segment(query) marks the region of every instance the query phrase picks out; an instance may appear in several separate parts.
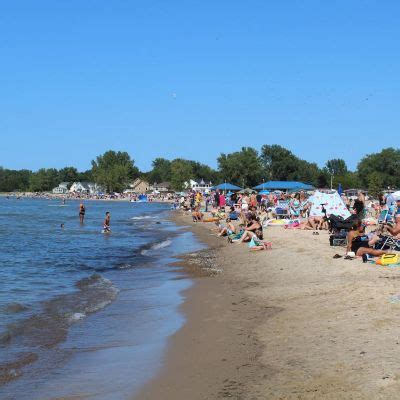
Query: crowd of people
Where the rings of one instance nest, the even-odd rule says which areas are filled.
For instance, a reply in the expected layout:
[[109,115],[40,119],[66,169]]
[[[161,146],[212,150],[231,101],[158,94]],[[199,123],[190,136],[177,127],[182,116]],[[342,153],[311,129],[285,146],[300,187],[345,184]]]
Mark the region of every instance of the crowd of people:
[[[331,234],[341,234],[343,239],[340,243],[344,246],[345,252],[344,256],[337,254],[335,258],[343,257],[350,259],[359,257],[366,261],[374,257],[378,257],[394,251],[394,247],[386,248],[382,244],[389,235],[400,243],[400,201],[390,196],[380,195],[377,200],[370,199],[361,191],[354,197],[347,197],[344,193],[340,197],[350,216],[347,220],[343,220],[343,229],[335,229],[331,219],[322,206],[322,216],[310,215],[312,204],[313,195],[302,191],[291,193],[272,192],[267,194],[258,193],[254,191],[246,191],[226,194],[217,190],[208,194],[204,194],[194,191],[176,198],[174,207],[182,209],[191,214],[193,222],[211,222],[215,224],[215,231],[219,237],[227,237],[228,243],[247,243],[251,251],[271,249],[272,244],[265,239],[265,229],[271,221],[279,221],[284,228],[314,231],[312,235],[318,235],[321,230],[330,231]],[[386,213],[386,220],[380,220],[381,213]]]

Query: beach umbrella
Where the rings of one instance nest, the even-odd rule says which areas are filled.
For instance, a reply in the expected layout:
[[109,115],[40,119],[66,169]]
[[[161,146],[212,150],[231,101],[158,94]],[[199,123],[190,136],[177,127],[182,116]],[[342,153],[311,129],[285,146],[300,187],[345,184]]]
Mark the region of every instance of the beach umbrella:
[[256,193],[256,191],[252,189],[248,188],[244,188],[246,189],[241,189],[243,190],[239,191],[239,193],[244,194],[249,194]]
[[217,189],[225,191],[237,191],[242,189],[238,186],[231,184],[232,183],[228,183],[224,182],[226,183],[222,183],[211,188],[211,190],[217,190]]
[[396,202],[399,198],[400,200],[400,191],[397,191],[393,193],[388,196],[388,197],[391,196],[392,196],[392,197]]

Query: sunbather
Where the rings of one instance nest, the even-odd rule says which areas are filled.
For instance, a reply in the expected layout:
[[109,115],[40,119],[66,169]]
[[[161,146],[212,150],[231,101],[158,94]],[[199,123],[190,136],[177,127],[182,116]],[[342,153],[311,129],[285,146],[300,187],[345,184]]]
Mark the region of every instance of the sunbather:
[[223,236],[235,234],[237,233],[237,230],[234,224],[231,222],[230,218],[227,218],[226,221],[226,226],[221,226],[220,232],[219,232],[218,236]]
[[197,222],[202,221],[203,217],[203,213],[200,212],[200,208],[198,207],[197,207],[193,209],[192,214],[192,218],[193,222]]
[[262,227],[260,223],[258,218],[254,215],[250,218],[252,218],[249,223],[245,229],[245,231],[239,240],[240,243],[250,241],[253,236],[257,235],[255,236],[262,240]]
[[400,238],[400,199],[396,201],[397,205],[397,210],[395,214],[395,225],[392,227],[385,225],[386,229],[391,235],[397,237],[395,238]]
[[347,247],[347,252],[354,252],[356,256],[362,257],[364,254],[372,256],[380,256],[388,252],[381,250],[377,250],[372,247],[380,238],[376,235],[370,236],[365,233],[365,227],[360,220],[357,220],[353,226],[351,231],[349,231],[347,239],[348,244]]

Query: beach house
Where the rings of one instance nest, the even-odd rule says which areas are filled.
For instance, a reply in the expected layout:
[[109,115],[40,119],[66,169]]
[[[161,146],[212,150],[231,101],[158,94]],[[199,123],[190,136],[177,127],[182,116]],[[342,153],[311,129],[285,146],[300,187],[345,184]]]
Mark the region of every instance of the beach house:
[[156,182],[152,184],[149,189],[150,190],[154,192],[170,192],[171,190],[171,186],[169,182],[165,182],[157,183]]
[[205,182],[202,178],[199,182],[191,179],[189,182],[185,182],[185,188],[188,189],[201,192],[206,193],[210,192],[212,186],[212,182]]
[[138,178],[136,179],[135,179],[133,183],[129,185],[129,188],[124,192],[140,193],[138,194],[145,193],[150,190],[150,183],[145,180]]
[[94,194],[104,193],[104,188],[96,183],[92,182],[74,182],[71,186],[69,190],[72,193],[89,194],[93,195]]
[[57,187],[53,188],[52,193],[55,194],[64,194],[68,193],[69,190],[68,189],[69,183],[67,182],[61,182]]

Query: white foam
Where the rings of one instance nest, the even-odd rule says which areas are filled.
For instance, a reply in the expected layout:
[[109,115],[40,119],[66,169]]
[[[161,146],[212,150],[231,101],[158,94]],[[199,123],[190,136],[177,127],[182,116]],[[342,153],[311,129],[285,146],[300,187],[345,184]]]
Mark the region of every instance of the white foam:
[[167,239],[159,243],[157,243],[153,245],[148,249],[145,249],[141,251],[141,255],[145,255],[149,253],[150,251],[154,250],[158,250],[169,246],[173,242],[169,239]]
[[86,314],[84,313],[77,313],[79,312],[72,314],[69,318],[69,320],[71,323],[76,322],[86,317]]
[[137,216],[130,218],[133,220],[137,220],[152,219],[157,218],[154,216],[142,215],[144,216]]

